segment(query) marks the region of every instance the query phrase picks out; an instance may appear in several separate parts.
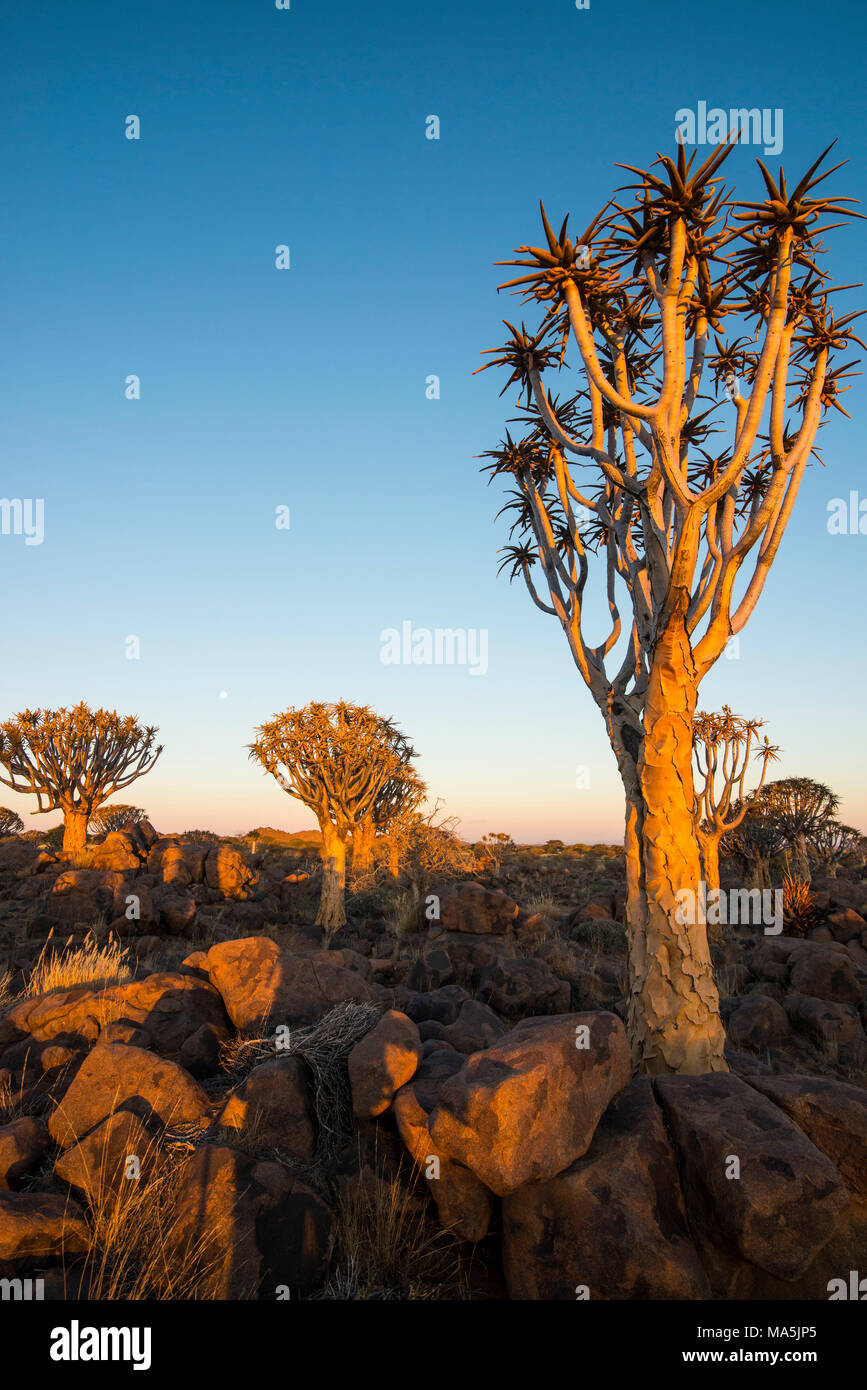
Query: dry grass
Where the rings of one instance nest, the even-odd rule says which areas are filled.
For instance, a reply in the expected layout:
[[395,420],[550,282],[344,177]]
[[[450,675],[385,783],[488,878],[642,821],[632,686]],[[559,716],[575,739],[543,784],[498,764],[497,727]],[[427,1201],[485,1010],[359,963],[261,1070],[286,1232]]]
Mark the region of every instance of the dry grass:
[[22,997],[33,997],[56,989],[69,988],[83,984],[108,987],[129,980],[133,973],[128,951],[112,936],[101,946],[92,930],[79,947],[72,947],[73,938],[69,937],[61,951],[50,945],[53,934],[52,928],[22,992]]
[[175,1200],[184,1178],[189,1155],[182,1157],[153,1148],[148,1155],[149,1165],[138,1180],[125,1180],[115,1187],[97,1178],[88,1196],[92,1234],[91,1246],[79,1269],[69,1271],[66,1297],[83,1297],[93,1300],[199,1300],[213,1297],[213,1282],[225,1254],[209,1235],[190,1250],[172,1242]]
[[389,1175],[378,1161],[375,1170],[366,1169],[360,1179],[343,1188],[337,1200],[335,1255],[327,1285],[313,1297],[334,1300],[433,1299],[463,1299],[469,1297],[467,1281],[456,1239],[433,1223],[428,1203],[415,1194],[407,1180],[409,1169]]

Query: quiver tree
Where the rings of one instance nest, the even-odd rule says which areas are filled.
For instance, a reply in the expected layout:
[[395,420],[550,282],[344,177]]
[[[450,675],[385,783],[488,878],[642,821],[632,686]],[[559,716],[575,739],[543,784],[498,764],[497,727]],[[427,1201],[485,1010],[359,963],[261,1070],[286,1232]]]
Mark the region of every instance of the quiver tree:
[[767,784],[764,800],[768,812],[780,835],[791,848],[795,873],[809,885],[811,878],[809,843],[822,833],[824,826],[833,819],[840,799],[826,786],[807,778],[787,778]]
[[811,836],[810,847],[818,863],[828,877],[836,878],[839,863],[863,850],[864,838],[858,830],[834,820],[827,820]]
[[[776,181],[759,161],[767,195],[759,202],[737,203],[716,175],[732,147],[721,148],[696,169],[681,145],[675,160],[661,155],[650,171],[627,167],[636,178],[596,215],[576,243],[567,236],[567,218],[556,235],[542,209],[545,245],[518,248],[519,277],[506,283],[542,311],[538,328],[507,326],[509,338],[487,366],[505,366],[521,393],[520,433],[488,452],[490,473],[511,479],[512,539],[502,564],[525,580],[534,604],[561,623],[579,671],[604,719],[625,789],[630,981],[628,1025],[637,1067],[648,1072],[725,1070],[724,1035],[703,920],[678,923],[678,892],[697,892],[700,871],[691,767],[693,722],[700,682],[753,611],[780,545],[824,413],[838,405],[853,363],[830,364],[853,338],[853,314],[835,317],[821,260],[826,219],[846,216],[846,200],[816,194],[823,155],[790,191],[782,172]],[[598,573],[609,623],[595,643],[588,635],[590,573]],[[571,338],[580,373],[572,393],[558,399],[549,388],[550,376],[564,370]]]
[[490,862],[493,874],[497,876],[500,872],[504,855],[513,851],[515,847],[511,835],[505,832],[489,832],[483,835],[480,842],[486,857]]
[[163,750],[155,745],[156,727],[143,727],[134,716],[122,716],[104,709],[92,710],[83,701],[70,709],[25,711],[0,724],[0,764],[6,775],[0,774],[0,781],[16,791],[37,796],[38,814],[60,809],[64,816],[63,851],[79,851],[86,846],[87,826],[100,804],[150,770]]
[[256,739],[250,746],[250,756],[272,775],[289,795],[301,800],[315,814],[322,833],[321,855],[323,867],[321,898],[316,921],[329,935],[345,922],[345,880],[347,839],[369,816],[389,780],[405,775],[406,763],[402,739],[397,747],[394,726],[367,707],[341,702],[333,703],[312,702],[301,709],[290,708],[256,729]]
[[[759,741],[758,731],[763,725],[763,721],[739,718],[726,704],[720,712],[697,712],[693,727],[693,757],[695,773],[695,824],[708,896],[720,893],[719,850],[723,834],[738,827],[746,814],[751,801],[762,789],[770,762],[778,758],[779,748],[770,744],[767,737]],[[752,754],[762,763],[758,784],[748,796],[743,789]]]
[[375,796],[371,809],[359,822],[352,834],[352,867],[354,873],[365,873],[373,867],[376,836],[387,835],[390,826],[399,819],[415,811],[423,800],[426,792],[426,787],[411,765],[411,760],[417,756],[404,735],[389,721],[383,720],[383,738],[390,746],[398,759],[396,771],[389,776]]
[[765,801],[763,793],[754,796],[743,809],[738,801],[733,804],[732,813],[736,823],[734,828],[725,832],[720,847],[721,854],[736,856],[740,860],[747,887],[763,891],[771,887],[771,867],[773,859],[783,849],[784,841]]
[[142,808],[131,805],[117,803],[103,808],[92,817],[90,828],[94,834],[104,835],[124,829],[127,825],[136,824],[140,821],[147,818],[147,812]]
[[23,822],[17,813],[7,808],[0,807],[0,837],[4,837],[16,835],[23,830]]

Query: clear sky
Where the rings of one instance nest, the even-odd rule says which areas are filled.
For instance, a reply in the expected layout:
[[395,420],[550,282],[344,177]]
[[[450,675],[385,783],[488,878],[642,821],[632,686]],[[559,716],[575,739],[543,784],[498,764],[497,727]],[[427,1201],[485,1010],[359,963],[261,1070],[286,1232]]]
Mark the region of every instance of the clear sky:
[[[539,235],[538,198],[579,232],[623,178],[614,161],[644,164],[673,147],[676,110],[697,105],[783,109],[783,167],[797,176],[836,135],[848,168],[835,178],[839,191],[864,197],[863,8],[858,4],[731,0],[725,7],[595,0],[583,11],[567,0],[441,0],[434,6],[395,0],[299,0],[151,0],[146,4],[27,2],[3,19],[3,171],[2,494],[45,500],[44,543],[0,535],[4,604],[0,711],[89,700],[159,724],[165,751],[156,769],[126,792],[164,829],[310,826],[312,817],[246,758],[254,726],[278,710],[316,698],[368,702],[403,725],[420,753],[419,770],[471,837],[501,829],[522,840],[615,841],[622,837],[622,792],[601,723],[557,625],[495,571],[507,529],[475,456],[496,443],[512,406],[496,373],[471,374],[521,305],[495,292],[503,273],[491,264]],[[827,534],[827,501],[866,487],[863,470],[864,386],[859,381],[821,438],[827,468],[811,467],[776,565],[735,660],[722,660],[704,684],[701,704],[761,717],[785,752],[776,774],[815,776],[841,793],[843,818],[866,831],[863,596],[867,536]],[[380,633],[402,625],[487,631],[487,667],[382,664]],[[863,278],[864,223],[832,233],[831,276],[845,284]],[[754,150],[736,150],[727,167],[743,198],[762,197]],[[0,799],[36,826],[31,800],[1,788]],[[127,116],[139,116],[140,140],[125,138]],[[125,398],[128,376],[140,377],[140,400]],[[289,269],[276,269],[277,246],[289,246]],[[440,139],[425,138],[430,115],[440,118]],[[430,375],[440,377],[440,399],[425,396]],[[289,529],[276,527],[276,508],[289,507]],[[578,765],[589,768],[589,788],[576,787]]]

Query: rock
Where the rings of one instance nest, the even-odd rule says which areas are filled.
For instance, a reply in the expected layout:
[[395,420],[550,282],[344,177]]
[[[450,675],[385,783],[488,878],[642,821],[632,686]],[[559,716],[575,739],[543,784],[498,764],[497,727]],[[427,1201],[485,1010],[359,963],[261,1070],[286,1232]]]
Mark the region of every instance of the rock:
[[[73,1188],[93,1206],[98,1206],[108,1192],[119,1193],[125,1184],[147,1179],[153,1153],[153,1141],[147,1129],[138,1116],[129,1111],[119,1110],[100,1123],[77,1143],[66,1149],[55,1161],[54,1175]],[[128,1162],[135,1158],[138,1163],[137,1170]],[[132,1176],[136,1170],[140,1177]]]
[[270,1059],[254,1067],[229,1096],[215,1124],[228,1129],[252,1131],[258,1148],[276,1148],[305,1163],[311,1163],[314,1159],[316,1135],[309,1094],[309,1074],[307,1066],[300,1056],[289,1055]]
[[517,1020],[531,1015],[562,1014],[570,1010],[571,990],[569,983],[554,976],[544,961],[533,957],[523,958],[503,958],[482,972],[478,993],[480,999],[506,1018]]
[[160,924],[170,935],[183,936],[191,930],[197,911],[197,904],[191,893],[182,890],[168,892],[158,898],[157,903]]
[[794,1027],[808,1035],[818,1045],[834,1044],[839,1047],[863,1041],[864,1032],[858,1011],[850,1005],[838,1004],[802,995],[792,994],[785,997],[784,1005]]
[[151,1039],[154,1050],[167,1057],[176,1057],[185,1040],[205,1022],[225,1030],[229,1022],[220,996],[210,984],[188,974],[164,973],[149,976],[142,980],[102,989],[87,986],[58,991],[24,1000],[10,1012],[16,1027],[38,1040],[49,1040],[62,1033],[91,1041],[111,1023],[121,1019],[143,1029]]
[[[744,1259],[782,1280],[797,1280],[832,1236],[849,1199],[840,1173],[783,1112],[749,1083],[728,1072],[697,1076],[662,1075],[655,1078],[655,1087],[680,1156],[679,1165],[688,1214],[697,1239],[727,1251],[736,1250]],[[739,1161],[739,1178],[732,1177],[734,1158]]]
[[420,993],[436,990],[453,982],[455,974],[454,966],[447,952],[441,947],[428,946],[415,964],[412,974],[412,988]]
[[[439,1036],[459,1051],[468,1055],[483,1050],[503,1036],[508,1029],[490,1007],[476,1000],[467,1000],[462,1005],[456,1021],[446,1026],[438,1025],[442,1030]],[[422,1028],[430,1027],[432,1024],[423,1024]]]
[[0,1260],[38,1259],[50,1261],[87,1252],[90,1242],[90,1232],[80,1208],[63,1196],[43,1193],[0,1192]]
[[411,993],[406,1000],[403,1010],[417,1025],[427,1021],[435,1021],[445,1025],[455,1022],[463,1004],[470,1000],[467,991],[458,985],[452,984],[433,991],[422,993]]
[[133,838],[124,832],[110,832],[101,844],[90,849],[90,863],[92,868],[120,873],[126,876],[135,874],[141,868],[141,859]]
[[556,1175],[586,1152],[600,1117],[613,1096],[628,1083],[631,1073],[630,1052],[622,1022],[613,1014],[601,1012],[525,1020],[482,1053],[470,1057],[461,1070],[442,1085],[430,1124],[431,1137],[440,1151],[471,1169],[496,1194],[505,1195],[530,1182],[541,1182]]
[[577,1285],[586,1285],[591,1299],[692,1299],[708,1297],[711,1291],[689,1232],[675,1157],[649,1078],[639,1078],[615,1096],[599,1123],[587,1153],[549,1181],[530,1184],[503,1198],[503,1262],[511,1299],[575,1300]]
[[862,992],[851,960],[840,948],[832,946],[814,946],[810,953],[802,955],[793,965],[789,981],[791,991],[836,1003],[858,1006],[862,1000]]
[[513,933],[520,942],[539,943],[551,940],[557,936],[557,928],[555,923],[543,914],[538,912],[527,914],[522,911],[519,915]]
[[410,1153],[434,1200],[441,1225],[463,1239],[478,1242],[487,1233],[493,1209],[493,1195],[474,1174],[442,1153],[432,1140],[429,1129],[429,1116],[436,1103],[440,1086],[464,1063],[459,1054],[441,1051],[423,1061],[413,1080],[397,1092],[392,1107],[399,1134]]
[[229,1032],[209,1023],[204,1023],[182,1044],[177,1060],[180,1065],[194,1077],[200,1079],[214,1074],[219,1070],[221,1047],[222,1043],[228,1040]]
[[187,1268],[199,1268],[197,1283],[206,1296],[218,1299],[276,1299],[281,1288],[303,1293],[314,1289],[325,1277],[334,1235],[332,1212],[314,1191],[277,1162],[256,1162],[229,1146],[203,1145],[194,1152],[185,1173],[166,1243],[171,1257]]
[[45,1125],[36,1118],[25,1116],[0,1127],[0,1190],[17,1190],[21,1186],[23,1179],[38,1169],[49,1147],[49,1136]]
[[55,879],[51,890],[49,911],[52,915],[67,921],[90,924],[102,915],[111,920],[123,915],[126,905],[126,897],[129,891],[127,878],[122,873],[92,869],[65,870]]
[[344,1001],[365,1002],[376,999],[375,991],[357,970],[343,967],[339,951],[310,951],[297,956],[282,952],[275,942],[263,936],[219,943],[207,952],[209,978],[222,997],[229,1015],[236,1028],[243,1031],[283,1025],[303,1025],[317,1021],[335,1004]]
[[517,903],[499,890],[488,889],[477,883],[470,882],[458,885],[443,896],[440,907],[440,924],[445,931],[478,934],[505,935],[513,930],[519,911]]
[[133,1046],[147,1050],[153,1050],[153,1040],[147,1030],[126,1019],[117,1019],[105,1025],[99,1033],[99,1040],[103,1043],[114,1043]]
[[613,893],[604,893],[596,895],[569,917],[568,925],[574,925],[580,922],[587,922],[597,920],[616,920],[617,911]]
[[249,867],[240,851],[229,846],[219,845],[211,848],[205,861],[205,881],[208,886],[218,890],[226,897],[232,899],[245,899],[250,897],[257,876]]
[[757,1050],[782,1043],[790,1032],[789,1018],[784,1008],[772,998],[757,994],[744,998],[738,998],[727,1024],[727,1034],[735,1048],[745,1047]]
[[845,943],[854,940],[859,940],[867,925],[864,918],[852,908],[846,908],[830,914],[826,920],[826,924],[834,940]]
[[83,1062],[65,1095],[63,1103],[55,1109],[49,1122],[51,1135],[61,1148],[67,1148],[82,1138],[102,1120],[120,1109],[132,1111],[143,1119],[165,1125],[189,1124],[204,1125],[211,1107],[208,1098],[195,1081],[178,1065],[137,1047],[112,1043],[98,1043]]
[[750,1078],[751,1084],[783,1110],[821,1152],[825,1154],[838,1169],[850,1190],[867,1200],[867,1091],[840,1081],[810,1076],[792,1075],[773,1075]]
[[348,1068],[355,1116],[374,1117],[386,1111],[390,1106],[396,1091],[410,1080],[418,1068],[422,1057],[422,1044],[416,1024],[402,1012],[390,1009],[357,1044],[348,1055]]
[[202,883],[205,877],[205,861],[211,849],[209,842],[195,841],[180,841],[172,839],[160,839],[152,845],[148,858],[148,869],[151,873],[159,875],[163,883],[180,891],[191,884]]

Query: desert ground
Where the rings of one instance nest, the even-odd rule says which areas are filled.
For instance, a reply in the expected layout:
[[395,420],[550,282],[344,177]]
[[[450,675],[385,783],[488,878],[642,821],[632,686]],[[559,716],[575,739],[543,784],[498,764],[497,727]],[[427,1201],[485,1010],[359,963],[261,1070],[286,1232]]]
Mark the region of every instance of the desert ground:
[[[264,827],[229,839],[202,830],[162,835],[144,818],[65,852],[58,836],[27,832],[0,841],[0,1263],[0,1277],[41,1281],[45,1299],[824,1299],[864,1261],[867,1229],[867,871],[858,853],[814,871],[808,891],[786,894],[781,931],[761,923],[725,924],[711,950],[726,1031],[728,1072],[633,1077],[626,1035],[628,977],[623,848],[609,845],[468,845],[458,841],[455,862],[395,874],[382,855],[347,879],[345,926],[314,926],[320,890],[319,832],[286,833]],[[723,856],[722,887],[744,882],[743,866]]]

